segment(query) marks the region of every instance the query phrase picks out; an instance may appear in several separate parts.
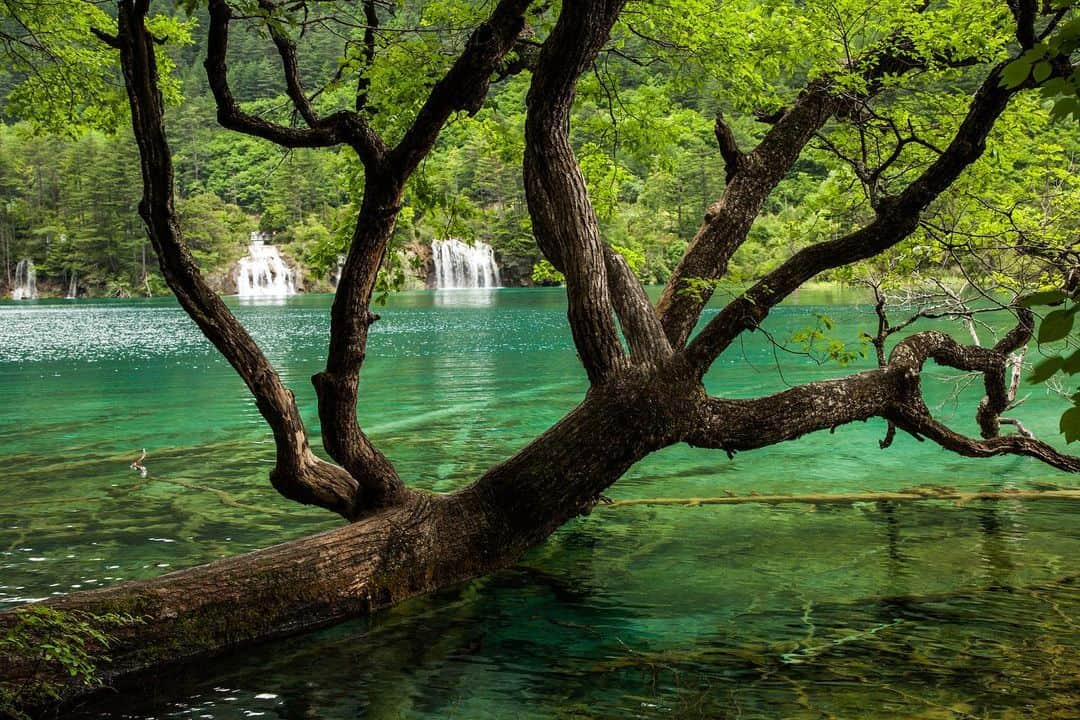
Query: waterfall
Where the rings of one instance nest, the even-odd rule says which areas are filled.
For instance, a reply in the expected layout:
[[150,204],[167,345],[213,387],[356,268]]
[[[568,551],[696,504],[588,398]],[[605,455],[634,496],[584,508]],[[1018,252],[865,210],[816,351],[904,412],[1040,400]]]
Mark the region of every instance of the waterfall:
[[70,282],[68,292],[65,299],[76,299],[78,290],[77,283],[77,277],[76,272],[72,269],[70,277]]
[[36,271],[32,260],[28,259],[22,259],[17,263],[15,272],[14,285],[11,297],[15,300],[34,300],[38,298],[36,283]]
[[340,282],[346,258],[346,255],[339,255],[335,267],[329,272],[329,280],[332,286],[336,289]]
[[477,242],[473,245],[468,245],[457,238],[441,241],[437,240],[432,242],[432,254],[435,272],[435,288],[440,289],[493,288],[501,286],[499,269],[496,263],[493,248],[485,243]]
[[247,256],[240,260],[237,275],[237,289],[239,297],[278,297],[296,294],[294,273],[286,264],[276,247],[265,244],[265,233],[252,233]]

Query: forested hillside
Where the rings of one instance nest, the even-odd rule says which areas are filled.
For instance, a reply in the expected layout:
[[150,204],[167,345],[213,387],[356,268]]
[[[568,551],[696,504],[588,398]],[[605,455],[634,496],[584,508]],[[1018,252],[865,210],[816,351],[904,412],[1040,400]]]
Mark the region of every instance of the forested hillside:
[[[582,78],[572,121],[573,137],[606,240],[622,253],[645,282],[664,282],[726,182],[713,120],[722,110],[736,142],[747,146],[768,128],[769,115],[787,102],[817,60],[809,45],[832,21],[821,7],[791,18],[767,2],[747,2],[760,25],[758,31],[695,25],[690,18],[669,17],[659,4],[623,20],[591,73]],[[140,182],[134,145],[118,95],[115,114],[59,119],[49,103],[38,104],[22,83],[33,71],[17,67],[0,73],[6,124],[0,128],[0,282],[10,287],[16,262],[33,258],[43,294],[64,294],[76,278],[81,294],[126,296],[167,292],[136,213]],[[269,231],[291,261],[303,267],[306,289],[322,289],[347,240],[364,180],[355,156],[349,149],[284,151],[274,144],[221,129],[204,72],[206,9],[189,16],[179,1],[154,4],[191,38],[163,38],[179,86],[166,120],[176,162],[178,200],[187,238],[204,270],[222,291],[253,230]],[[522,50],[505,68],[478,114],[454,119],[411,182],[395,236],[397,250],[410,245],[415,264],[431,240],[457,237],[494,246],[507,285],[561,280],[541,257],[531,233],[521,178],[528,56]],[[968,91],[962,70],[936,69],[920,82],[939,91],[897,101],[888,115],[825,130],[771,198],[735,262],[735,271],[768,269],[794,249],[829,237],[868,214],[875,198],[935,153],[935,142],[948,131]],[[1059,217],[1080,205],[1072,164],[1080,149],[1074,122],[1052,121],[1036,96],[1017,103],[995,133],[1009,135],[942,201],[938,231],[969,244],[1024,232],[1027,239],[1067,248],[1075,240],[1038,235],[1049,217]],[[425,29],[451,26],[477,12],[466,3],[405,3],[377,3],[379,62],[367,70],[367,82],[379,84],[381,74],[438,62],[449,49],[434,45]],[[237,100],[254,115],[289,120],[281,63],[265,27],[255,21],[229,38],[229,79]],[[355,23],[327,23],[330,32],[295,32],[306,87],[317,88],[316,105],[346,91],[334,80],[363,60],[363,16]],[[909,275],[928,265],[963,264],[928,224],[900,253]],[[393,92],[372,97],[367,111],[391,136],[399,117],[408,115],[420,89],[398,81]],[[391,252],[385,282],[391,287],[418,270]],[[863,43],[877,30],[853,23],[821,43],[827,48],[858,35]],[[993,54],[995,47],[980,47],[978,19],[956,31],[974,54]],[[859,167],[873,166],[895,147],[898,155],[876,178],[860,177]],[[746,67],[741,51],[767,52],[771,62]],[[95,67],[107,87],[120,83],[116,67]],[[653,41],[650,28],[668,22],[664,42]],[[705,43],[718,32],[731,34],[726,43]],[[84,83],[78,69],[59,79]],[[14,3],[4,23],[27,21],[14,16]],[[978,262],[972,272],[995,272]],[[543,28],[545,8],[535,23]]]

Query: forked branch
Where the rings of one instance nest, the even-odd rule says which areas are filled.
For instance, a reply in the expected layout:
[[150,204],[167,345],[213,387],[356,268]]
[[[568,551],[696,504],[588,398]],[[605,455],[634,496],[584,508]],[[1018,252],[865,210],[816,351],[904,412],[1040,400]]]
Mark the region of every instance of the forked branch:
[[[721,310],[688,345],[685,352],[689,362],[703,375],[711,364],[744,330],[757,328],[772,308],[817,274],[878,255],[910,236],[919,226],[921,213],[973,163],[983,155],[989,134],[1011,99],[1022,88],[1004,88],[1001,83],[1001,75],[1008,62],[1002,62],[990,71],[971,101],[966,115],[949,145],[940,156],[897,196],[882,199],[872,222],[848,235],[802,249]],[[1054,72],[1066,72],[1067,63],[1059,63]]]
[[951,64],[944,58],[928,59],[918,53],[910,40],[901,35],[892,35],[868,52],[857,67],[866,85],[863,96],[851,97],[826,76],[809,83],[791,106],[770,119],[771,129],[754,149],[744,154],[735,145],[733,133],[718,115],[715,131],[726,166],[727,184],[721,196],[707,211],[703,222],[664,289],[657,306],[669,341],[676,350],[684,346],[712,292],[712,286],[708,282],[691,292],[689,286],[692,281],[713,281],[723,277],[732,256],[744,242],[767,197],[789,172],[807,144],[831,117],[854,112],[882,89],[882,79],[927,66],[928,62]]
[[249,334],[216,293],[207,285],[183,239],[173,200],[173,173],[171,157],[164,130],[162,97],[158,87],[154,42],[144,23],[147,3],[120,2],[117,39],[131,112],[134,133],[140,152],[144,196],[138,208],[159,260],[163,276],[187,313],[244,380],[274,435],[278,459],[270,481],[283,495],[303,503],[318,505],[352,519],[357,509],[358,483],[344,470],[318,459],[309,448],[307,434],[293,396]]
[[[1000,435],[1000,414],[1006,409],[1002,401],[1008,394],[1006,371],[1009,354],[1029,340],[1032,328],[1031,314],[1024,311],[1017,326],[993,348],[963,345],[941,332],[924,332],[911,336],[896,346],[886,366],[844,378],[807,384],[766,397],[748,400],[710,397],[701,404],[698,420],[685,438],[690,445],[722,449],[729,453],[766,447],[814,432],[876,417],[883,418],[916,437],[929,439],[949,450],[968,457],[1015,455],[1032,457],[1061,470],[1080,473],[1080,458],[1062,453],[1046,443],[1022,434]],[[932,358],[938,365],[983,374],[987,393],[975,412],[983,437],[977,440],[957,432],[935,419],[922,398],[921,375],[924,364]]]
[[[605,247],[599,234],[597,217],[589,199],[585,181],[569,140],[570,113],[579,77],[590,66],[606,40],[624,2],[607,3],[597,0],[587,0],[563,5],[558,22],[542,48],[528,96],[525,133],[524,176],[529,209],[537,242],[546,257],[566,278],[569,319],[576,347],[592,384],[601,383],[626,362],[615,324],[605,257]],[[628,278],[616,267],[621,285]]]
[[226,0],[208,0],[209,24],[205,67],[209,85],[217,106],[218,121],[225,128],[264,139],[287,148],[311,148],[350,145],[366,163],[380,162],[387,149],[382,140],[358,112],[340,111],[321,119],[316,118],[304,93],[296,64],[295,49],[285,37],[275,30],[272,34],[283,60],[290,97],[310,126],[306,128],[294,128],[269,121],[243,111],[233,96],[228,82],[227,55],[229,32],[232,12]]
[[[380,268],[400,211],[405,185],[421,159],[430,152],[447,120],[458,110],[477,111],[485,96],[493,73],[522,30],[529,0],[501,0],[487,20],[472,33],[461,56],[435,85],[405,136],[397,146],[365,164],[365,187],[363,199],[340,278],[332,309],[329,349],[326,369],[312,378],[318,397],[323,443],[328,453],[355,476],[377,505],[389,504],[404,493],[404,486],[389,460],[371,443],[361,428],[356,415],[359,397],[359,374],[365,356],[370,325],[375,316],[370,312],[370,304]],[[369,89],[366,84],[361,86],[365,97]]]

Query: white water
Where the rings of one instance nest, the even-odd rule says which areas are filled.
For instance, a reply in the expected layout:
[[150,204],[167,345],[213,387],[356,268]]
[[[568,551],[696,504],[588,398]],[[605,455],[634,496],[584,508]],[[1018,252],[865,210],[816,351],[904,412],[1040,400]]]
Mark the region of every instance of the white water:
[[329,280],[333,287],[335,288],[339,285],[346,258],[344,255],[339,255],[337,265],[330,271]]
[[38,298],[36,283],[36,271],[32,260],[28,259],[23,259],[18,262],[16,266],[13,291],[11,297],[15,300],[33,300]]
[[72,269],[70,280],[69,289],[65,299],[76,299],[78,290],[76,272]]
[[432,253],[435,272],[435,288],[440,289],[492,288],[501,286],[499,269],[496,263],[492,247],[479,241],[474,245],[468,245],[457,238],[432,242]]
[[247,256],[240,260],[237,275],[237,289],[239,297],[282,297],[296,294],[294,273],[285,262],[276,247],[265,244],[265,235],[258,233],[252,233]]

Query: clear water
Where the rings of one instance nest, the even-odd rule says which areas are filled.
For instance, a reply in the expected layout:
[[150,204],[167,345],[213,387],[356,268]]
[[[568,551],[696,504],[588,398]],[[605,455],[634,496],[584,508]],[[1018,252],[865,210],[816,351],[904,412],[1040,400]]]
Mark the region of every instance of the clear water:
[[[332,629],[236,652],[82,709],[80,718],[581,718],[1080,717],[1080,524],[1076,504],[1045,502],[831,507],[605,507],[571,523],[525,558],[517,568]],[[332,516],[280,500],[265,480],[273,455],[269,435],[240,382],[170,299],[159,300],[4,303],[0,317],[0,607],[178,569],[335,526]],[[569,338],[559,289],[403,293],[393,299],[374,331],[362,382],[361,421],[412,484],[438,490],[459,488],[550,424],[577,402],[586,386]],[[884,423],[872,421],[730,459],[714,451],[672,448],[641,463],[609,492],[612,498],[891,489],[930,483],[970,489],[1072,484],[1071,478],[1024,459],[966,460],[903,436],[887,451],[877,449]],[[314,396],[307,379],[324,361],[329,297],[300,296],[275,304],[237,304],[236,311],[282,370],[314,428]],[[776,352],[754,334],[719,361],[707,381],[715,393],[749,396],[851,371]],[[805,293],[770,317],[769,330],[780,339],[813,322],[813,312],[827,311],[851,338],[872,324],[870,309],[853,296]],[[951,375],[934,368],[930,400],[956,427],[971,430],[976,387],[952,399]],[[1061,401],[1033,387],[1022,414],[1033,431],[1052,438]],[[149,453],[145,480],[127,468],[143,446]]]

